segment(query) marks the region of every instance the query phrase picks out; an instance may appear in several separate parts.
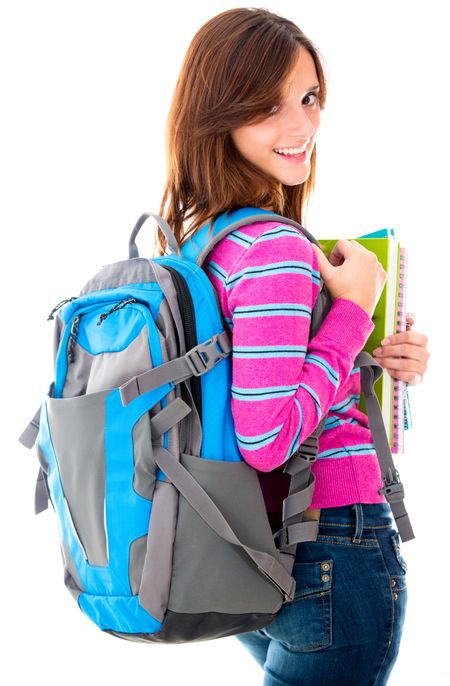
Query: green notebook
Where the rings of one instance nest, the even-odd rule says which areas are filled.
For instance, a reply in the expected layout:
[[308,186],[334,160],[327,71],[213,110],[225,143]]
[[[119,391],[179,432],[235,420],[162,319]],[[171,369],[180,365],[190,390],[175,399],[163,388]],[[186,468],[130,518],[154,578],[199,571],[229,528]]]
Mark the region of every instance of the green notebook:
[[[371,354],[374,349],[380,346],[381,340],[397,332],[397,324],[399,305],[400,259],[400,244],[395,237],[394,229],[383,229],[352,239],[357,241],[364,247],[376,253],[379,260],[387,274],[387,280],[372,317],[375,327],[367,341],[364,350]],[[382,374],[375,384],[375,391],[379,401],[387,434],[392,449],[393,441],[393,422],[394,410],[393,406],[394,390],[394,380],[387,371],[383,370]],[[328,256],[338,239],[318,239],[321,247]],[[363,393],[358,406],[363,413],[367,414]]]

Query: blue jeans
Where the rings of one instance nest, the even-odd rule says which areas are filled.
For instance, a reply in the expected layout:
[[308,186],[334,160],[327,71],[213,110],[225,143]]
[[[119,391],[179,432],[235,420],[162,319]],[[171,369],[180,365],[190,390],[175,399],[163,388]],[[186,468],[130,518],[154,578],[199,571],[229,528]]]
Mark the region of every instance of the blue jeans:
[[297,583],[294,602],[284,604],[274,620],[263,629],[240,634],[236,636],[264,669],[263,686],[382,686],[386,684],[398,654],[407,603],[406,564],[400,552],[400,539],[388,503],[360,504],[322,509],[317,541],[298,544],[293,573]]

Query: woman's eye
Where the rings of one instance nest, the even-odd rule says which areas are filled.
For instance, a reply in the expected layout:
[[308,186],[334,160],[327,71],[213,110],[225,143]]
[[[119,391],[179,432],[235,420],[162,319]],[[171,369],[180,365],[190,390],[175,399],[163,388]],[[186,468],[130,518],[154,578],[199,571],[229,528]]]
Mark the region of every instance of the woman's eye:
[[[308,97],[312,96],[317,99],[312,103],[315,104],[316,104],[318,100],[318,93],[313,92],[309,92],[305,97],[306,98],[310,98]],[[307,103],[305,104],[309,104],[311,103]]]
[[[305,97],[302,103],[308,106],[313,106],[319,103],[319,94],[316,92],[309,92]],[[282,105],[274,105],[268,112],[267,116],[272,116],[279,113],[282,108]],[[311,99],[311,96],[314,100],[311,102],[304,102],[308,99]]]

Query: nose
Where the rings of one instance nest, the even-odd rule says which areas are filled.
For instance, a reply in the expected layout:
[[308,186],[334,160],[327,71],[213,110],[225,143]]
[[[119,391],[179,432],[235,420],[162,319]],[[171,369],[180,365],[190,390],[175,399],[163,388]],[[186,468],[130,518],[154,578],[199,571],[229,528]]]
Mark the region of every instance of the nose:
[[[312,139],[315,134],[318,127],[320,114],[316,110],[313,114],[304,109],[302,105],[290,108],[287,122],[289,135],[293,138],[303,140]],[[318,120],[315,123],[312,119]]]

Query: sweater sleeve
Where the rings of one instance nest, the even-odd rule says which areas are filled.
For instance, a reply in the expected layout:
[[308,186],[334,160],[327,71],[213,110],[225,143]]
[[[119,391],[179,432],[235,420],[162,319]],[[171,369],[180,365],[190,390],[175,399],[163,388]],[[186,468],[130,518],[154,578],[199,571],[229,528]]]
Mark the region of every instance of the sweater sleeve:
[[294,227],[283,225],[267,230],[256,238],[246,249],[228,274],[225,285],[233,332],[231,406],[239,449],[245,461],[258,470],[268,472],[283,464],[312,432],[333,403],[339,388],[349,377],[356,356],[364,346],[374,326],[369,314],[353,301],[336,298],[316,335],[308,343],[312,310],[319,291],[320,281],[317,256],[309,240]]

